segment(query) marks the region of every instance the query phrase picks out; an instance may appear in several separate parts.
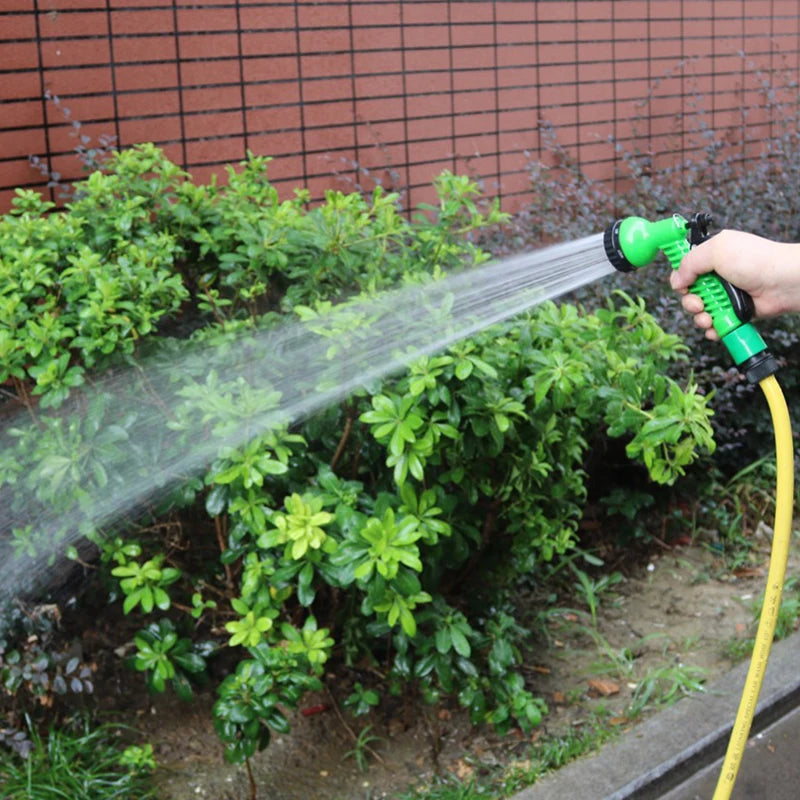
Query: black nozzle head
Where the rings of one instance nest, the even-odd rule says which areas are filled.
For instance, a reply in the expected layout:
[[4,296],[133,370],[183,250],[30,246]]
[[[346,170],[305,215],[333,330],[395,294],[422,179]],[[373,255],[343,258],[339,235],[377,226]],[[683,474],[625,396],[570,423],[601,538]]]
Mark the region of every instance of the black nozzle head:
[[605,252],[610,263],[618,270],[622,272],[630,272],[635,270],[634,265],[630,263],[624,254],[620,245],[619,236],[619,229],[623,220],[618,220],[604,230],[603,241]]

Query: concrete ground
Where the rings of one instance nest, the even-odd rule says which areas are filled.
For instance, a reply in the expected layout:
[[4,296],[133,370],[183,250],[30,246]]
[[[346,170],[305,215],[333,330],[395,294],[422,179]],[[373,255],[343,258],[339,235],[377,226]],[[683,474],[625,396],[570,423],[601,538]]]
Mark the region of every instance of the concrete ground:
[[[741,800],[761,798],[768,800],[797,800],[800,794],[800,708],[796,708],[752,738],[735,785],[731,800]],[[704,800],[712,797],[718,777],[721,760],[717,760],[711,765],[701,770],[679,786],[662,796],[662,800]]]
[[[709,686],[704,694],[682,700],[632,729],[620,739],[595,754],[580,759],[514,796],[511,800],[708,800],[712,798],[722,760],[736,713],[749,662],[744,662]],[[800,796],[800,634],[796,634],[772,648],[749,743],[731,800],[798,800]]]

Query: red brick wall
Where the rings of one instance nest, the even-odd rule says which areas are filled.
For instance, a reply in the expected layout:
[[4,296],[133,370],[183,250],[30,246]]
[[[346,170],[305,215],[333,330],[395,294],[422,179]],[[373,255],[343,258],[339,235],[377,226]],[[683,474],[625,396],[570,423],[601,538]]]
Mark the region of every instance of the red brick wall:
[[269,174],[285,192],[304,184],[318,197],[328,187],[372,186],[376,178],[404,191],[407,206],[430,199],[430,179],[444,168],[481,177],[488,193],[501,195],[506,208],[518,207],[528,191],[526,164],[547,150],[540,119],[550,122],[557,136],[589,176],[612,181],[618,156],[610,139],[653,151],[655,165],[690,156],[699,143],[693,131],[700,120],[719,131],[734,126],[757,142],[775,130],[759,88],[763,79],[777,83],[798,78],[800,1],[790,0],[733,0],[448,0],[318,2],[305,0],[0,0],[0,210],[6,210],[15,185],[46,189],[46,178],[28,162],[31,155],[67,180],[82,174],[73,149],[81,136],[113,135],[122,146],[153,140],[201,181],[250,150],[275,157]]

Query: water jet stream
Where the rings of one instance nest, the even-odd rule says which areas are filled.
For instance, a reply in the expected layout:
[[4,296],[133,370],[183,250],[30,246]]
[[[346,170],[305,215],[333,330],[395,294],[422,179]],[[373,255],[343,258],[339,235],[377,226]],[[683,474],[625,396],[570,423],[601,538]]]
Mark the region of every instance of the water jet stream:
[[[327,314],[285,323],[268,330],[245,330],[216,346],[173,340],[139,367],[126,367],[96,381],[88,390],[76,393],[50,419],[41,415],[38,428],[24,411],[13,417],[0,434],[0,446],[9,454],[19,445],[53,451],[28,474],[8,476],[0,489],[0,560],[5,566],[0,592],[0,607],[21,594],[41,593],[60,578],[52,566],[66,547],[82,540],[87,529],[125,526],[147,509],[156,508],[178,485],[200,478],[223,448],[239,447],[254,437],[281,425],[291,425],[418,360],[479,331],[614,272],[603,250],[602,233],[475,267],[440,279],[404,286],[359,302],[341,304]],[[187,417],[189,399],[205,398],[219,406],[202,419]],[[91,433],[106,437],[97,444]]]

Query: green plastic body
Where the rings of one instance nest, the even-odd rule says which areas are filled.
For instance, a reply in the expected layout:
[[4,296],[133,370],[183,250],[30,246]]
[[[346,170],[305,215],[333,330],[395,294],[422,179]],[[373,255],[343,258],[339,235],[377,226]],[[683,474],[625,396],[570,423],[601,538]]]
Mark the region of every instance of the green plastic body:
[[[665,254],[673,269],[679,269],[682,258],[690,251],[688,221],[677,213],[672,217],[652,222],[640,217],[628,217],[619,224],[619,245],[630,264],[638,268],[651,264],[660,251]],[[700,276],[688,290],[702,299],[706,310],[712,318],[713,326],[728,349],[737,366],[765,350],[767,346],[754,326],[748,322],[744,322],[737,316],[730,298],[718,275],[711,273]]]

